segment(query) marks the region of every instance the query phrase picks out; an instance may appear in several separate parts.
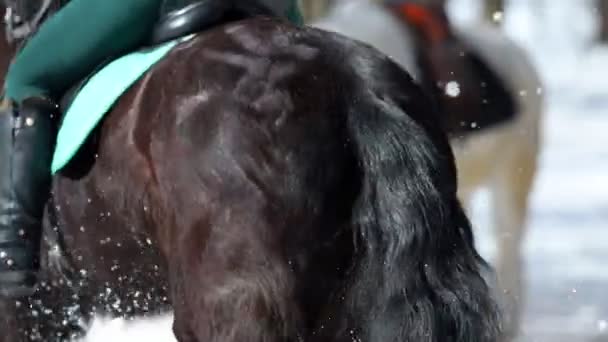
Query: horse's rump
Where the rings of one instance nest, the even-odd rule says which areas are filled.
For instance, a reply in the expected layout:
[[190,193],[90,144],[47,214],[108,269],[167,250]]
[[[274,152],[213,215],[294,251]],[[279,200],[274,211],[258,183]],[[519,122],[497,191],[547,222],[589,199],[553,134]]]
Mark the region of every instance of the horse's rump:
[[178,46],[120,99],[100,128],[96,161],[71,177],[57,177],[54,186],[56,214],[75,268],[88,274],[89,296],[109,288],[128,306],[135,293],[163,296],[167,279],[175,314],[175,333],[182,340],[219,341],[352,340],[355,336],[366,340],[393,339],[416,341],[490,341],[495,333],[495,311],[479,272],[482,263],[471,242],[470,227],[456,199],[455,170],[449,144],[427,99],[404,71],[376,50],[340,36],[263,17],[214,28]]

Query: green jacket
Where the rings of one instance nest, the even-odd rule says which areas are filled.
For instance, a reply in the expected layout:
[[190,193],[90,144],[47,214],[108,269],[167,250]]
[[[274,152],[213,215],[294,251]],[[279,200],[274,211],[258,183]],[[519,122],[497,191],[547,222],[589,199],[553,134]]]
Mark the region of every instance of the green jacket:
[[[60,96],[71,86],[88,75],[96,67],[105,60],[134,50],[141,46],[149,36],[157,20],[163,0],[73,0],[43,24],[38,31],[20,52],[10,67],[6,77],[5,91],[8,98],[18,102],[30,96],[45,96],[53,98]],[[288,0],[285,16],[294,23],[301,24],[302,18],[296,0]],[[278,1],[284,6],[284,0],[263,0],[267,2]]]

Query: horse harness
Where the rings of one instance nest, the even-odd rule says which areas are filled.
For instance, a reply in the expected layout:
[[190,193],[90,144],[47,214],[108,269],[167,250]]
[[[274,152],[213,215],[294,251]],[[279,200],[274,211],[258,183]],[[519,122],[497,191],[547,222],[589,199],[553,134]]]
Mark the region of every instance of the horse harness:
[[415,31],[417,44],[417,63],[421,71],[421,82],[423,87],[435,100],[445,128],[451,137],[460,137],[477,130],[484,129],[513,119],[517,110],[514,98],[504,82],[468,44],[454,33],[444,11],[408,1],[387,5],[388,9],[401,22]]

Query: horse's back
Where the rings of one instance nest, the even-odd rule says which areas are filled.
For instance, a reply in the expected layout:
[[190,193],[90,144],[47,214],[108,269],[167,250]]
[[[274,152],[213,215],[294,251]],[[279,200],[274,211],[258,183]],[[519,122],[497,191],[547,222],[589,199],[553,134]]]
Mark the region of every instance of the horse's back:
[[[353,194],[343,189],[358,188],[350,183],[357,175],[353,170],[356,166],[349,140],[348,122],[351,115],[366,115],[359,108],[374,108],[377,95],[398,105],[417,106],[425,101],[412,95],[419,92],[410,77],[394,63],[375,49],[339,35],[310,27],[300,27],[271,18],[256,18],[226,25],[203,33],[193,40],[180,46],[155,68],[139,87],[142,98],[158,98],[154,112],[132,113],[145,119],[150,147],[141,147],[152,164],[157,165],[155,175],[163,203],[171,203],[183,198],[197,198],[203,203],[226,200],[227,210],[238,201],[233,197],[236,193],[244,205],[269,206],[282,209],[277,212],[298,216],[299,225],[310,227],[311,231],[301,230],[302,234],[330,234],[332,230],[322,228],[332,224],[341,225],[348,215],[331,216],[347,207]],[[412,117],[426,125],[433,120],[431,113],[418,110]],[[179,220],[187,222],[205,212],[193,208]],[[174,91],[176,96],[157,96]],[[155,140],[166,142],[154,148]],[[284,216],[283,221],[294,220]],[[320,211],[320,207],[333,209]]]
[[[338,34],[311,27],[301,27],[270,18],[256,18],[226,25],[203,33],[191,41],[179,46],[149,74],[147,81],[151,83],[138,88],[153,91],[181,88],[175,98],[162,98],[180,109],[176,116],[164,115],[165,120],[172,120],[171,125],[181,124],[190,119],[201,125],[206,125],[209,118],[201,109],[219,99],[223,105],[241,112],[237,114],[227,111],[222,113],[228,123],[232,118],[248,116],[257,120],[263,115],[270,116],[267,129],[281,129],[280,123],[291,115],[306,115],[312,122],[317,119],[330,120],[346,116],[346,112],[354,107],[353,99],[372,92],[382,92],[397,97],[407,97],[403,89],[410,90],[416,87],[411,77],[391,59],[373,47]],[[320,96],[317,101],[309,101],[314,93],[302,93],[302,89],[314,89]],[[306,132],[306,127],[300,122],[297,127]],[[164,82],[169,76],[172,82]],[[293,110],[299,107],[307,110]]]
[[[357,102],[366,103],[369,89],[362,80],[365,70],[374,75],[377,64],[389,63],[383,56],[337,35],[268,18],[257,18],[230,24],[207,31],[176,49],[151,72],[146,82],[140,85],[142,99],[158,98],[155,113],[143,112],[133,114],[151,119],[144,156],[154,166],[155,202],[170,212],[177,213],[169,226],[158,227],[176,285],[171,293],[175,303],[205,303],[190,313],[187,305],[175,305],[176,334],[183,336],[194,330],[200,340],[286,340],[325,322],[318,321],[321,311],[334,318],[340,313],[329,304],[344,281],[353,253],[350,213],[359,188],[355,157],[348,136],[347,120]],[[175,96],[155,96],[172,92]]]

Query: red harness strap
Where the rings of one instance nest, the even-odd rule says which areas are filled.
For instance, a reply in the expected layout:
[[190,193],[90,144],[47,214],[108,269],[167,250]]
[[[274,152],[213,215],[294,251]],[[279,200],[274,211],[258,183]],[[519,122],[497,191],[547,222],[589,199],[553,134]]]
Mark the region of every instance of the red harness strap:
[[420,30],[430,42],[434,44],[439,43],[445,40],[450,36],[449,25],[445,19],[440,15],[435,13],[430,9],[422,5],[406,2],[391,7],[401,19],[412,25]]

